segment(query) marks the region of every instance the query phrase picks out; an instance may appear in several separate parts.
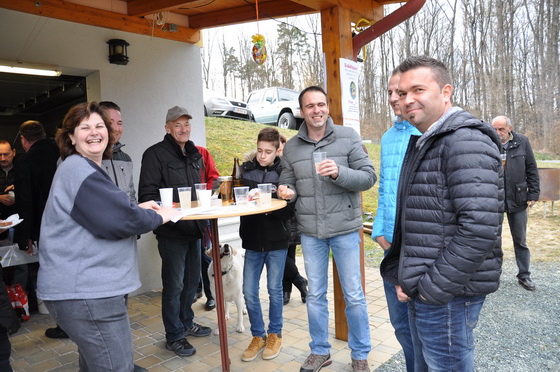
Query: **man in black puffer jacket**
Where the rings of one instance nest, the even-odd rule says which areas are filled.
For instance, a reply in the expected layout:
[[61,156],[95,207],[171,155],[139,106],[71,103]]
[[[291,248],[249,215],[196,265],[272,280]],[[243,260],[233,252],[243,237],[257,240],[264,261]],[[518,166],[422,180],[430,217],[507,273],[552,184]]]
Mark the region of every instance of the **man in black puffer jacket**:
[[381,264],[381,273],[386,280],[395,283],[399,300],[409,302],[409,318],[415,353],[415,371],[439,370],[458,371],[474,371],[474,351],[473,332],[486,295],[497,290],[502,265],[501,226],[504,206],[503,175],[499,152],[500,140],[491,126],[451,104],[452,86],[448,70],[443,63],[428,57],[410,57],[397,68],[402,74],[398,85],[402,115],[420,130],[422,136],[412,136],[403,165],[400,178],[395,232],[390,252]]

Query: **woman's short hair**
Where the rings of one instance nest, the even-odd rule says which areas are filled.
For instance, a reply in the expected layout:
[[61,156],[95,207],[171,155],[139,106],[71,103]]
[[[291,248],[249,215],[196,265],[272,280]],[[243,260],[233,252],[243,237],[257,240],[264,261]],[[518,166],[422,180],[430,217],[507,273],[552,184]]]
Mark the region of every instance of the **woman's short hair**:
[[83,121],[89,118],[92,114],[96,113],[100,115],[108,131],[108,144],[103,154],[103,159],[109,159],[112,155],[112,149],[113,141],[110,117],[109,116],[106,108],[102,107],[96,102],[85,102],[73,106],[64,117],[61,128],[58,129],[55,139],[60,151],[60,155],[62,160],[71,155],[78,153],[70,138],[70,134],[74,134],[75,128]]

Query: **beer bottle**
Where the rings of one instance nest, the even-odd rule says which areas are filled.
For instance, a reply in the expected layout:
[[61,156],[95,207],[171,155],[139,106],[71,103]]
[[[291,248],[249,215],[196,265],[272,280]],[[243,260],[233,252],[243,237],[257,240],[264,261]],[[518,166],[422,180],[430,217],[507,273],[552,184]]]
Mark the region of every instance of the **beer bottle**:
[[232,173],[233,187],[238,187],[243,186],[241,168],[239,163],[239,159],[237,158],[238,157],[234,158],[234,164]]

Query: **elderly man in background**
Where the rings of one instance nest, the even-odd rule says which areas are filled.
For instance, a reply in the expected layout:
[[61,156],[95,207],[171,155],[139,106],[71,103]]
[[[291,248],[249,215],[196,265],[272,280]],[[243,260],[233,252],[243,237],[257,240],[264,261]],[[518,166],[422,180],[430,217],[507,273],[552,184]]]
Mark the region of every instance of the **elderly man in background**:
[[502,142],[502,162],[504,169],[505,199],[505,209],[512,237],[518,271],[517,278],[520,285],[527,290],[532,291],[537,289],[530,276],[530,252],[526,242],[526,234],[528,218],[527,206],[531,207],[539,200],[540,186],[536,161],[528,138],[514,131],[510,119],[505,116],[497,116],[492,121],[492,125],[497,132]]
[[[208,336],[211,332],[210,328],[195,323],[192,302],[195,297],[200,277],[201,263],[201,242],[207,222],[181,220],[175,223],[169,222],[154,230],[158,243],[158,249],[162,262],[162,316],[166,334],[166,348],[181,357],[195,355],[196,349],[185,339],[187,335],[197,337]],[[190,139],[192,117],[184,107],[174,106],[167,111],[165,127],[166,134],[163,140],[147,149],[143,154],[139,185],[139,201],[160,200],[159,188],[173,188],[173,201],[179,201],[177,188],[186,186],[195,189],[195,183],[207,182],[202,180],[201,171],[204,167],[203,155]]]

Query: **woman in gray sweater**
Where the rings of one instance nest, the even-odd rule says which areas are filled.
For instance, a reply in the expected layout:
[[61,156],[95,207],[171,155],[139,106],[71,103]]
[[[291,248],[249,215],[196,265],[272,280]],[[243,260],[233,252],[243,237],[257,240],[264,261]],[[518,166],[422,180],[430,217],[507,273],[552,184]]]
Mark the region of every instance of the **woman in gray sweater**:
[[101,168],[101,160],[111,154],[111,132],[110,121],[106,111],[95,102],[76,104],[66,115],[55,139],[61,153],[62,162],[56,172],[42,219],[39,255],[40,265],[37,296],[43,299],[51,315],[78,346],[80,371],[133,371],[132,338],[127,311],[127,294],[140,287],[136,241],[136,236],[152,230],[177,215],[171,208],[160,208],[153,200],[138,205],[131,203],[127,194],[118,188]]

